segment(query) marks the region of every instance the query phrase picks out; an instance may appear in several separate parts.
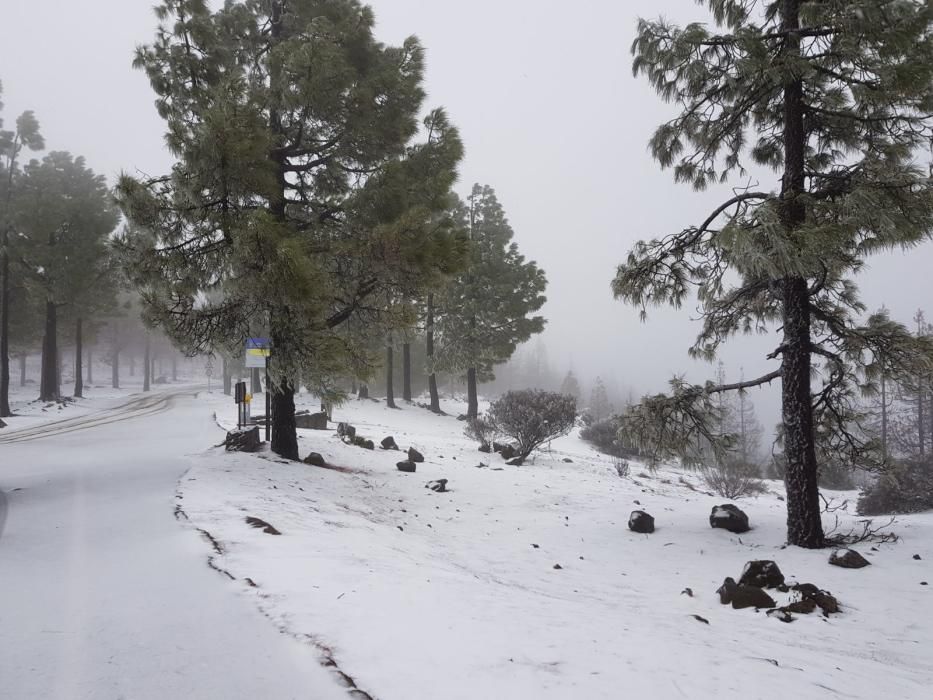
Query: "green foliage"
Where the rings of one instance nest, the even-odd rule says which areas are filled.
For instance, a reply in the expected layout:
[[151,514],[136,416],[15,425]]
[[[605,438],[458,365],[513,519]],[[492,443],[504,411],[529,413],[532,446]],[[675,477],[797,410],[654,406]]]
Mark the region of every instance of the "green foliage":
[[[754,386],[783,376],[788,353],[809,369],[811,352],[821,361],[811,399],[814,436],[794,417],[794,454],[804,461],[809,444],[850,462],[874,460],[875,445],[859,430],[859,399],[883,371],[895,374],[913,373],[933,360],[933,346],[886,317],[861,320],[865,311],[852,278],[871,254],[893,248],[910,249],[929,239],[933,228],[933,184],[921,160],[933,136],[933,5],[922,1],[757,3],[734,0],[704,0],[715,22],[679,27],[664,20],[640,21],[633,47],[635,75],[644,75],[664,100],[678,106],[680,113],[657,129],[650,146],[661,167],[673,169],[674,179],[700,189],[746,174],[746,166],[782,171],[780,192],[742,187],[699,224],[667,236],[637,243],[611,283],[615,296],[645,310],[652,305],[680,305],[696,295],[703,327],[689,353],[711,360],[724,342],[736,334],[763,333],[780,323],[786,337],[769,359],[781,358],[783,367],[740,386]],[[650,397],[626,417],[625,427],[654,455],[690,457],[698,442],[718,445],[710,386],[693,388],[675,380],[671,394]],[[797,400],[785,393],[785,416]]]
[[526,261],[512,240],[513,232],[504,211],[491,187],[476,184],[473,188],[467,204],[457,203],[456,214],[468,232],[469,254],[467,267],[446,288],[437,299],[435,370],[451,373],[461,373],[471,367],[476,369],[480,382],[494,379],[494,367],[508,360],[518,345],[544,329],[545,319],[535,314],[545,303],[546,277],[533,261]]
[[376,332],[384,298],[406,295],[436,283],[456,267],[465,254],[465,242],[447,212],[449,193],[463,149],[458,134],[442,110],[431,111],[423,122],[423,138],[416,143],[422,99],[423,51],[414,37],[393,48],[375,40],[372,10],[352,0],[245,1],[228,3],[213,13],[203,0],[166,0],[157,10],[162,23],[154,41],[137,52],[136,65],[145,70],[158,97],[157,106],[168,127],[167,143],[178,159],[169,175],[144,182],[123,176],[117,193],[130,223],[121,247],[129,273],[142,294],[148,320],[159,325],[189,353],[217,348],[238,354],[250,334],[269,333],[276,345],[271,366],[275,383],[297,377],[314,387],[328,388],[339,375],[364,374],[371,359],[366,331]]
[[911,459],[897,464],[877,478],[875,482],[863,489],[860,495],[857,506],[858,513],[862,515],[873,515],[920,512],[933,509],[933,467],[929,459]]
[[536,449],[545,443],[557,437],[567,434],[574,426],[576,415],[576,402],[574,398],[560,393],[537,390],[520,390],[508,392],[491,404],[486,415],[486,420],[494,433],[512,438],[517,445],[518,463],[522,462]]

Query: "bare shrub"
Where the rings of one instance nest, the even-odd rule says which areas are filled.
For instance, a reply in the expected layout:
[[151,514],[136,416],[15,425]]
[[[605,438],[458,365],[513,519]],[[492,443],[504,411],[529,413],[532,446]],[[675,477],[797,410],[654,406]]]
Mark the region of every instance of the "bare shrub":
[[468,437],[480,443],[480,447],[489,448],[496,437],[496,432],[492,425],[483,417],[479,417],[468,420],[464,429],[464,434]]
[[721,497],[732,500],[763,493],[767,490],[756,476],[756,470],[754,466],[745,464],[738,460],[727,460],[720,463],[704,465],[700,467],[700,473],[707,487]]
[[574,426],[576,415],[576,399],[570,396],[558,393],[538,390],[519,390],[506,393],[492,404],[487,413],[487,421],[496,433],[509,437],[517,444],[516,464],[521,464],[533,451],[548,441],[568,433]]
[[614,457],[613,461],[613,465],[617,473],[620,478],[628,478],[630,471],[630,465],[629,461],[622,457]]

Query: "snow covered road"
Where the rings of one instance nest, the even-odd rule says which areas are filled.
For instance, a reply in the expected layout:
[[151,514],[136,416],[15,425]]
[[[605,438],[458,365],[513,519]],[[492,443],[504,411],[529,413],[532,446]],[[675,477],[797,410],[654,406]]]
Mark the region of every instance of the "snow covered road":
[[173,517],[176,483],[190,464],[186,455],[200,451],[221,437],[206,406],[188,389],[133,397],[121,407],[0,436],[0,490],[6,492],[7,517],[0,541],[0,697],[17,699],[218,698],[346,698],[346,693],[319,664],[314,651],[281,633],[206,564],[205,545],[194,529],[180,526]]

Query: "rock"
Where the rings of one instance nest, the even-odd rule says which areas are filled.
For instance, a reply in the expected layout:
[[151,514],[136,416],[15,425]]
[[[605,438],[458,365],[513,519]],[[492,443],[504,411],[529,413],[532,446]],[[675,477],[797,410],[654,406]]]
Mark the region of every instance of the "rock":
[[[918,554],[916,554],[912,556],[914,560],[921,560],[921,556]],[[0,427],[2,427],[1,425]]]
[[338,435],[342,437],[346,437],[352,440],[356,435],[356,428],[350,424],[345,422],[340,422],[337,427],[337,431]]
[[247,516],[245,519],[248,524],[255,528],[262,529],[265,533],[273,535],[281,535],[281,532],[265,521],[259,518],[251,516]]
[[723,583],[716,592],[719,595],[721,604],[727,604],[731,603],[736,591],[737,587],[735,580],[730,577],[726,577]]
[[397,469],[403,472],[412,473],[416,471],[416,464],[410,461],[406,460],[397,463]]
[[370,450],[374,450],[375,446],[373,441],[369,439],[362,439],[359,444],[362,448]]
[[1,418],[0,421],[0,429],[7,427],[7,425]]
[[322,467],[326,466],[326,462],[321,454],[315,452],[311,452],[303,461],[305,463],[313,466]]
[[816,601],[811,598],[805,598],[789,604],[779,609],[789,613],[806,614],[811,614],[817,607]]
[[[826,615],[833,613],[839,612],[839,605],[837,600],[829,591],[822,590],[813,584],[809,583],[803,583],[792,586],[791,589],[800,595],[800,602],[807,601],[812,602],[814,606],[819,606]],[[791,612],[801,612],[801,610],[791,610]],[[801,609],[808,607],[805,605],[801,605]]]
[[726,504],[713,507],[709,520],[710,524],[712,528],[721,528],[737,534],[746,532],[750,529],[747,515],[743,511],[733,504]]
[[655,528],[655,522],[653,517],[644,511],[640,510],[634,510],[630,515],[628,522],[628,528],[634,532],[644,534],[649,534],[654,532]]
[[447,491],[446,486],[448,481],[445,477],[441,479],[433,480],[428,482],[425,487],[435,492],[441,493]]
[[380,442],[382,449],[387,450],[399,450],[399,448],[392,436],[387,436]]
[[412,462],[419,463],[424,463],[424,457],[419,451],[412,447],[409,447],[407,454],[408,454],[408,460]]
[[857,569],[870,565],[870,562],[860,554],[854,550],[848,549],[837,549],[830,554],[829,564],[844,568]]
[[523,463],[523,459],[519,457],[514,457],[516,458],[510,459],[506,462],[507,465],[512,466],[521,466]]
[[777,588],[784,584],[784,577],[778,566],[774,561],[766,560],[754,560],[747,563],[739,580],[739,585],[749,585],[761,588]]
[[296,428],[303,429],[326,430],[328,427],[328,419],[327,414],[323,412],[318,413],[297,415],[295,417]]
[[255,425],[253,428],[241,429],[228,432],[224,444],[226,451],[255,452],[259,450],[261,443],[259,427]]
[[555,564],[553,567],[554,569],[559,570],[563,568],[560,564]]
[[501,450],[498,450],[500,454],[504,460],[511,460],[517,456],[517,451],[515,447],[511,444],[503,445]]
[[565,463],[573,463],[573,460],[570,458],[565,457],[562,461]]
[[696,614],[692,614],[691,616],[698,621],[708,625],[710,624],[708,620],[705,618],[701,616]]
[[506,446],[505,444],[499,443],[494,441],[492,444],[492,451],[498,453],[502,451]]
[[772,608],[776,607],[776,602],[763,589],[753,586],[744,585],[738,584],[733,593],[731,602],[733,609],[742,609],[751,607],[758,608]]
[[479,447],[478,449],[480,452],[487,453],[491,453],[492,449],[489,443],[482,443]]

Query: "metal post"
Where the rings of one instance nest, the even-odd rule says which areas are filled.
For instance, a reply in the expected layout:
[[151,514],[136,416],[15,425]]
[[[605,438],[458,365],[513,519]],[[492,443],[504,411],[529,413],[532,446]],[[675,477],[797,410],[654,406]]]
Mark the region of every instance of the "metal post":
[[266,357],[265,380],[265,396],[266,414],[265,435],[265,439],[268,443],[271,439],[271,390],[269,382],[268,361],[268,357]]

